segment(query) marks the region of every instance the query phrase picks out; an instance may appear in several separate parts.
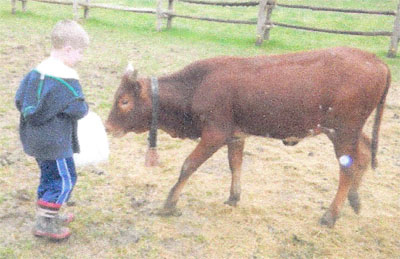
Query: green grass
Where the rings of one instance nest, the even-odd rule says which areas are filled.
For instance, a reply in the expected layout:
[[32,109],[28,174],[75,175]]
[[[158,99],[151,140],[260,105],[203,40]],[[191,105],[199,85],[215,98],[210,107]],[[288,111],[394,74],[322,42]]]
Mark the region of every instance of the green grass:
[[[395,80],[398,81],[399,63],[394,60],[390,60],[385,57],[390,43],[389,37],[371,37],[342,35],[302,31],[278,27],[272,28],[270,40],[259,47],[254,47],[256,25],[237,25],[214,23],[177,18],[173,19],[173,26],[171,30],[155,31],[155,15],[137,14],[110,10],[92,9],[90,13],[90,17],[85,23],[85,27],[92,31],[97,35],[104,35],[101,40],[118,35],[116,41],[121,42],[125,41],[130,42],[141,41],[153,46],[155,50],[162,46],[164,52],[168,52],[170,46],[183,46],[204,51],[205,56],[210,56],[218,54],[229,55],[251,55],[289,52],[342,45],[357,47],[375,53],[391,65]],[[292,9],[277,7],[273,13],[272,20],[289,24],[340,30],[373,31],[377,30],[392,31],[394,17],[387,16],[351,14]],[[72,18],[72,7],[64,7],[32,2],[28,2],[28,13],[19,12],[14,16],[10,16],[8,4],[2,3],[2,16],[17,26],[26,19],[42,28],[42,32],[48,31],[51,26],[58,20],[64,18]],[[257,20],[257,7],[211,7],[200,5],[192,5],[176,2],[175,9],[176,13],[212,17],[248,20]],[[326,6],[340,8],[352,8],[378,10],[396,10],[396,1],[347,1],[341,0],[327,3],[321,0],[312,2],[312,6]],[[136,1],[127,0],[123,1],[107,1],[125,6],[155,8],[155,1],[144,0]],[[150,52],[143,57],[148,60],[148,67],[152,67],[154,72],[160,70],[162,65],[157,61],[151,59],[155,54],[162,55],[163,52],[159,53]],[[307,4],[307,1],[285,1],[291,3]],[[108,37],[103,33],[110,33]],[[210,49],[214,51],[205,51]]]

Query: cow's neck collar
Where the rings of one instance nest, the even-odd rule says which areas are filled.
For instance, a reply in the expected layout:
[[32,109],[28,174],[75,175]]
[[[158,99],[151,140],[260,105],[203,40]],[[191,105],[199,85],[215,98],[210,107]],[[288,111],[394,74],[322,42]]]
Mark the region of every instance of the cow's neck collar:
[[152,117],[151,124],[148,141],[149,141],[149,147],[152,148],[156,148],[157,144],[157,137],[158,119],[159,103],[158,84],[158,80],[156,77],[152,77],[151,80],[151,88],[152,108]]

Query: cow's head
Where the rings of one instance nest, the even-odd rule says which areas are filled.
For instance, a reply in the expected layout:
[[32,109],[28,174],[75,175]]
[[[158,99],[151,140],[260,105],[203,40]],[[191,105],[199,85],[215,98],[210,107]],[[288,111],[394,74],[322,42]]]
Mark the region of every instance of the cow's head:
[[132,65],[128,65],[125,73],[122,78],[120,85],[115,94],[114,98],[114,102],[105,125],[108,132],[112,133],[115,136],[122,136],[129,132],[141,133],[149,130],[151,121],[151,113],[152,109],[151,104],[151,100],[149,88],[149,83],[145,80],[137,80],[137,70],[134,69]]

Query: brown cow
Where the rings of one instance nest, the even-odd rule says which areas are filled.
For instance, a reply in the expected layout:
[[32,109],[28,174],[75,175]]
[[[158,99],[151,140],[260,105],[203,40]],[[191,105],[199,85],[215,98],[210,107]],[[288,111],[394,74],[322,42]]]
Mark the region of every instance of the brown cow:
[[[249,57],[218,57],[194,62],[178,72],[158,78],[159,86],[159,108],[158,123],[160,128],[172,136],[182,138],[201,139],[194,151],[187,157],[182,167],[178,182],[172,188],[165,203],[163,211],[174,213],[179,196],[185,183],[198,167],[224,145],[228,145],[228,158],[232,176],[230,195],[226,203],[233,206],[240,200],[240,178],[245,135],[263,136],[284,140],[284,143],[293,145],[305,137],[322,133],[326,134],[333,144],[340,168],[340,177],[338,190],[332,203],[319,223],[332,227],[339,215],[340,210],[347,196],[354,211],[359,214],[360,206],[358,190],[363,175],[371,160],[372,168],[376,168],[376,156],[379,130],[386,96],[390,85],[390,71],[387,65],[372,54],[353,48],[340,47],[328,49],[280,55]],[[106,124],[107,130],[118,136],[129,132],[141,133],[149,130],[152,118],[152,91],[150,79],[136,79],[137,71],[127,70],[115,95],[115,100]],[[365,122],[375,108],[377,108],[373,131],[372,142],[362,131]]]

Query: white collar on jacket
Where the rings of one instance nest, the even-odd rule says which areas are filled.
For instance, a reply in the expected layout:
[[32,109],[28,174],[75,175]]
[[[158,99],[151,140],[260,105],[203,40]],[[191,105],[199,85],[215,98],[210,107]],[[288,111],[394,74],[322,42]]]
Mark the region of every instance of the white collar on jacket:
[[60,60],[56,58],[52,57],[48,57],[48,58],[42,61],[36,68],[37,71],[43,74],[56,77],[67,79],[75,79],[79,80],[79,78],[78,74],[75,70],[70,67],[66,65]]

